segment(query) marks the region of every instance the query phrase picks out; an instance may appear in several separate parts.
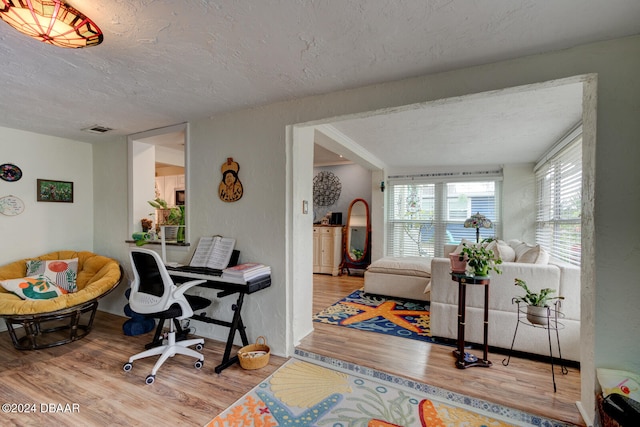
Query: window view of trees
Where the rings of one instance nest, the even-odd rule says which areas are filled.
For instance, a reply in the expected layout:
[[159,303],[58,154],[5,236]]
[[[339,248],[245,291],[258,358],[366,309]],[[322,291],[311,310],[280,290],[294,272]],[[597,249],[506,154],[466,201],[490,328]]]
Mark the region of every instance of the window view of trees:
[[387,256],[443,256],[443,247],[445,243],[458,243],[462,239],[475,240],[475,229],[464,228],[464,221],[477,211],[488,217],[494,224],[494,229],[481,229],[481,238],[492,237],[496,234],[495,227],[499,226],[498,181],[483,181],[422,183],[391,183],[388,206],[387,249]]

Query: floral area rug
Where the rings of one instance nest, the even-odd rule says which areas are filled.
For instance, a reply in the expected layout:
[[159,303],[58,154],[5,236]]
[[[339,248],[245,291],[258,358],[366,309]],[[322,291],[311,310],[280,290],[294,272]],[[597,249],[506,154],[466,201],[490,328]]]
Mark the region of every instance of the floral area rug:
[[[474,402],[476,406],[446,402],[447,397],[455,394],[441,389],[436,393],[405,387],[394,379],[385,380],[336,369],[332,367],[292,358],[272,375],[207,424],[206,427],[268,427],[285,426],[308,427],[314,426],[346,427],[481,426],[491,427],[510,426],[543,426],[560,425],[521,412],[486,402]],[[467,398],[462,401],[472,402],[476,399]]]
[[433,342],[430,331],[430,315],[428,302],[402,300],[402,299],[365,294],[361,288],[331,306],[313,316],[314,321],[407,338],[429,342]]

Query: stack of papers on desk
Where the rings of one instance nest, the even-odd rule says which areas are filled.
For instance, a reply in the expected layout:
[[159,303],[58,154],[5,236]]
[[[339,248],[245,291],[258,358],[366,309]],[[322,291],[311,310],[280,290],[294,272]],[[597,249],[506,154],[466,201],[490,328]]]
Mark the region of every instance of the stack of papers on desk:
[[271,275],[271,271],[270,267],[259,263],[244,263],[236,266],[225,268],[222,273],[222,278],[235,279],[243,279],[244,281],[248,281]]

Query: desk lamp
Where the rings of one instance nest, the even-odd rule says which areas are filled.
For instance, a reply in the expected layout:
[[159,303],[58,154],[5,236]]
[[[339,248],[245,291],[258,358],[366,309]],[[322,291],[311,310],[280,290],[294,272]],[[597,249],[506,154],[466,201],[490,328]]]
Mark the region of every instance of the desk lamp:
[[493,226],[492,222],[487,217],[483,215],[478,212],[469,218],[465,220],[464,225],[465,228],[476,228],[476,243],[479,243],[480,228],[492,228]]

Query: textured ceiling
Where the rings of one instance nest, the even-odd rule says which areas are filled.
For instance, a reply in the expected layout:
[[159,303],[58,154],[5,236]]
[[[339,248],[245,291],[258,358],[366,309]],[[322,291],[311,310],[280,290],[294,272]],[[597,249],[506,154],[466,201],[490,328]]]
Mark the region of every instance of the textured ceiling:
[[331,124],[335,129],[353,139],[390,168],[416,168],[428,166],[454,166],[511,164],[537,161],[554,144],[581,122],[583,83],[573,83],[550,87],[537,87],[531,90],[514,89],[442,100],[379,115],[341,121]]
[[104,43],[94,48],[66,50],[32,40],[0,22],[0,48],[2,83],[0,126],[88,141],[101,141],[106,137],[80,131],[95,124],[115,129],[106,135],[125,135],[211,116],[218,113],[300,97],[486,63],[640,33],[640,0],[565,0],[561,1],[517,0],[362,0],[334,1],[286,0],[127,0],[72,0],[68,2],[93,19],[104,33]]

